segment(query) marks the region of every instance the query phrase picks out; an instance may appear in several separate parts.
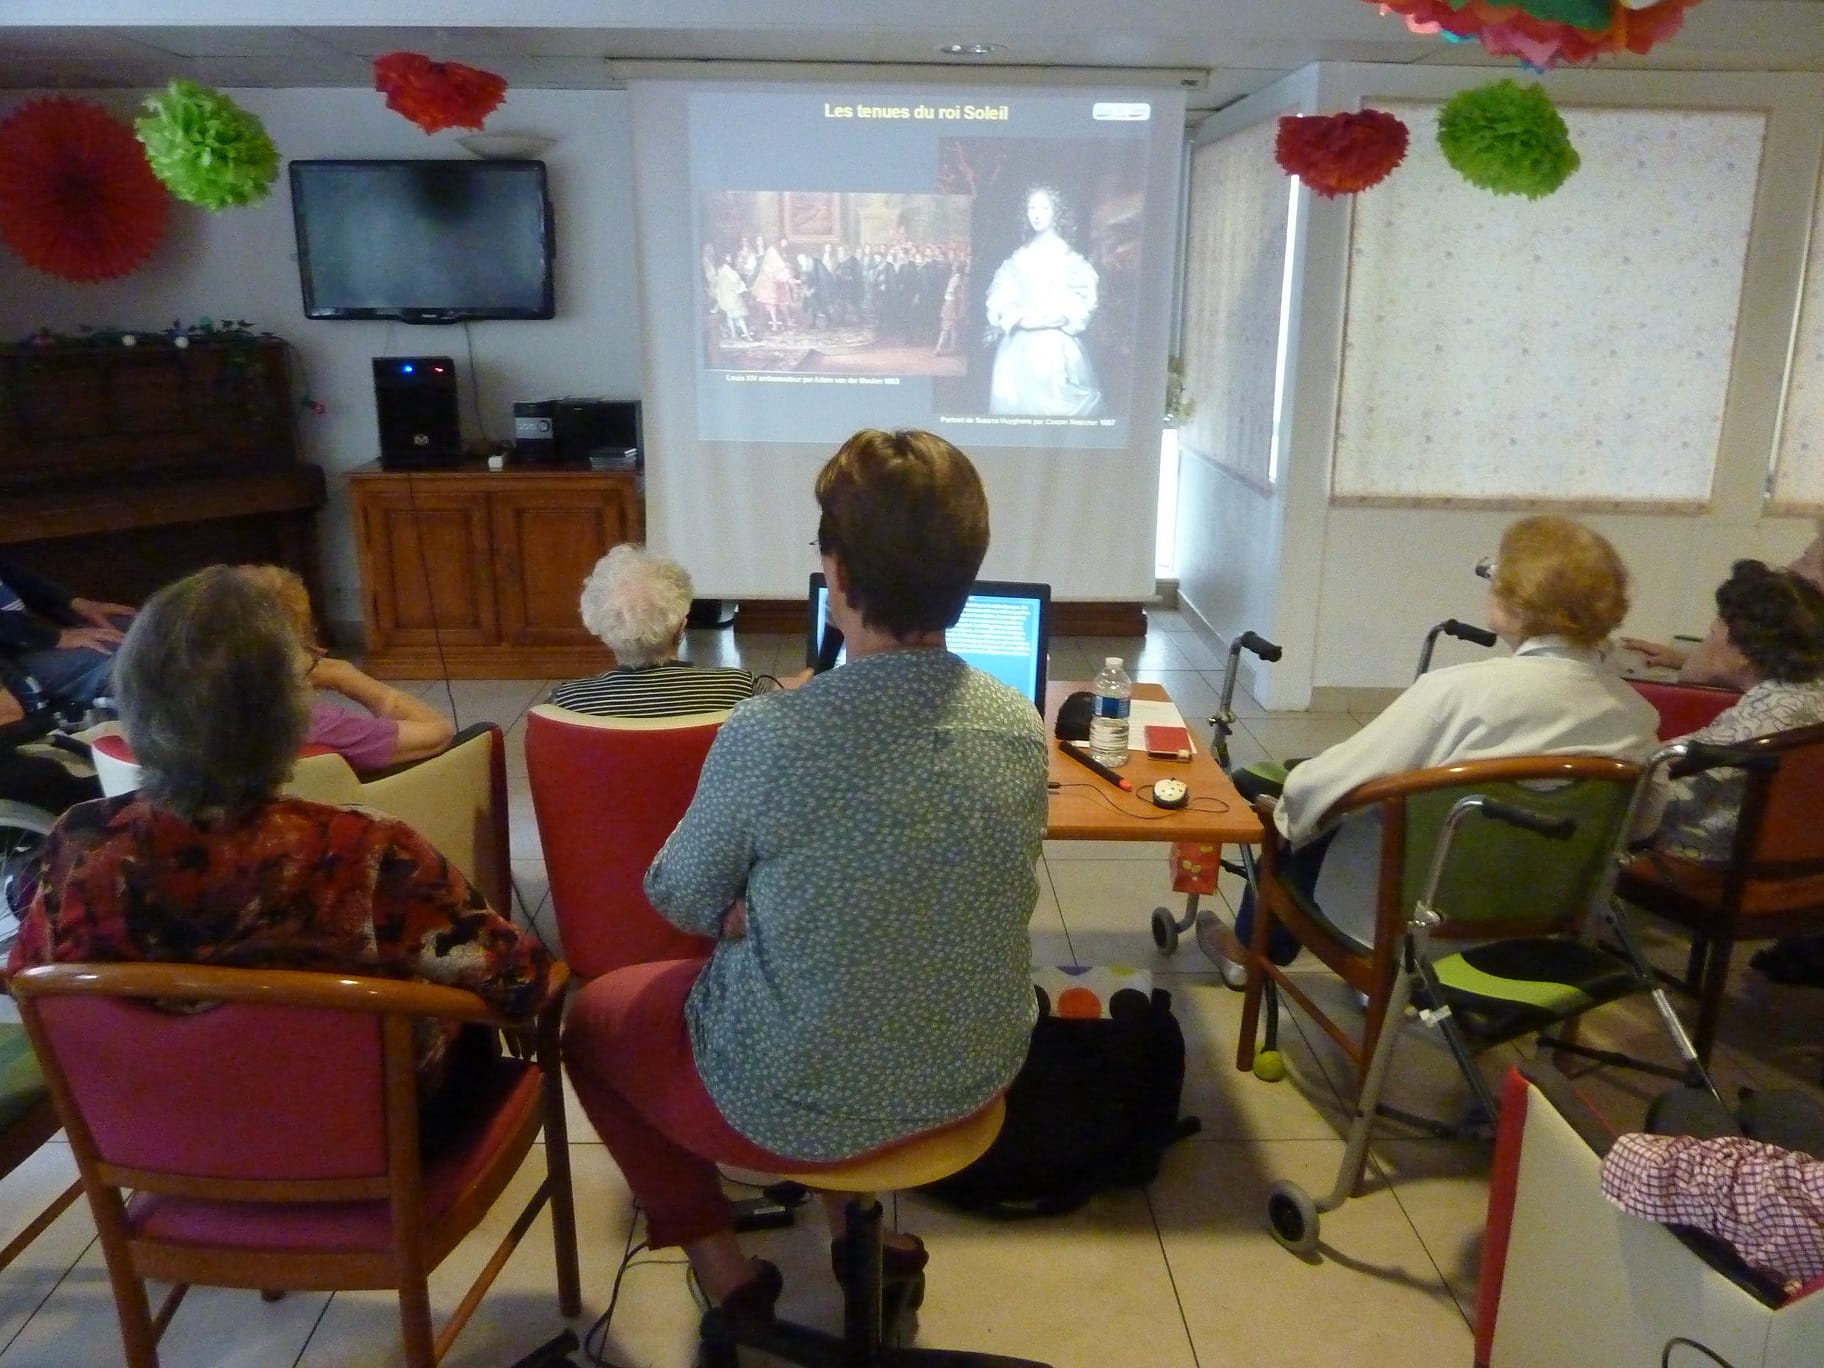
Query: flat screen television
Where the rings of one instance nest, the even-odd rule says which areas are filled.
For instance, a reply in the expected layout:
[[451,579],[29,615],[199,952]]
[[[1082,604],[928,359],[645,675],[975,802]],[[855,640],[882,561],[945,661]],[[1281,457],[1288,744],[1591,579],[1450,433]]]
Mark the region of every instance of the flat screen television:
[[304,312],[311,319],[446,323],[475,319],[548,319],[554,316],[553,223],[544,162],[525,160],[293,160],[289,167]]

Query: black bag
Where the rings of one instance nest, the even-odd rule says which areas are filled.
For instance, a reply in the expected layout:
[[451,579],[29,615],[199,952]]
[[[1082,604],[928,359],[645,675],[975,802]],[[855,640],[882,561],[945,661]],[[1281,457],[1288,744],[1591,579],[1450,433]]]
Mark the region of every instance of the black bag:
[[1183,1033],[1171,1012],[1169,992],[1155,988],[1150,997],[1130,987],[1111,996],[1108,1017],[1076,1019],[1051,1016],[1043,989],[1028,1057],[1008,1091],[1006,1122],[990,1150],[966,1168],[923,1189],[966,1210],[1003,1217],[1061,1214],[1082,1206],[1097,1190],[1144,1185],[1156,1176],[1164,1147],[1201,1129],[1197,1118],[1178,1116],[1185,1061]]

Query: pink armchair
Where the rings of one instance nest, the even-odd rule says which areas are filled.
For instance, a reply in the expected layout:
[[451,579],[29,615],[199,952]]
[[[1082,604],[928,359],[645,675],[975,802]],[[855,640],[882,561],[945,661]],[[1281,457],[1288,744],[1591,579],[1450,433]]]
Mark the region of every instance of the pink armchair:
[[[336,974],[137,963],[41,965],[14,976],[10,984],[70,1141],[100,1234],[129,1368],[157,1368],[157,1341],[191,1284],[258,1289],[396,1288],[408,1368],[433,1368],[541,1208],[551,1203],[559,1306],[567,1317],[580,1313],[579,1278],[557,1040],[565,971],[557,964],[535,1024],[503,1022],[472,994],[443,986]],[[534,1038],[537,1063],[500,1057],[466,1088],[460,1117],[435,1134],[420,1136],[413,1026],[422,1018],[493,1025]],[[442,1332],[433,1336],[426,1283],[430,1271],[482,1220],[530,1152],[542,1126],[547,1174]],[[155,1316],[148,1310],[147,1278],[175,1284]]]

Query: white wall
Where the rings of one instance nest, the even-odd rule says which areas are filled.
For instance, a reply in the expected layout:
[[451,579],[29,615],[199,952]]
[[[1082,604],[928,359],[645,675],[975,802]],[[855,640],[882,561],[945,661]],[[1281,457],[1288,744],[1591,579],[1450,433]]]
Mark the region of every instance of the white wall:
[[[1322,200],[1302,190],[1291,242],[1296,274],[1281,438],[1281,479],[1271,493],[1256,491],[1193,457],[1182,461],[1179,522],[1180,593],[1187,606],[1225,638],[1250,628],[1282,642],[1287,658],[1260,676],[1256,694],[1275,707],[1305,708],[1315,688],[1392,688],[1408,682],[1426,629],[1448,616],[1481,621],[1483,586],[1469,572],[1478,557],[1492,552],[1513,511],[1331,507],[1328,492],[1347,281],[1350,199]],[[1824,92],[1804,76],[1556,72],[1544,84],[1560,102],[1756,108],[1770,113],[1713,499],[1701,515],[1608,514],[1586,518],[1615,542],[1634,573],[1634,606],[1625,631],[1660,638],[1708,623],[1711,591],[1738,555],[1787,561],[1812,535],[1809,520],[1762,517],[1762,490],[1773,442],[1819,167]],[[1498,77],[1490,70],[1327,65],[1305,70],[1205,121],[1198,138],[1220,136],[1287,111],[1330,112],[1385,98],[1437,99]],[[1477,653],[1446,641],[1437,663]],[[1678,384],[1678,358],[1664,357],[1665,383]],[[1414,270],[1427,269],[1425,252],[1415,244]]]
[[[457,361],[464,436],[475,437],[477,400],[481,426],[492,439],[511,438],[513,400],[569,394],[635,398],[641,394],[637,281],[634,266],[630,124],[625,91],[513,90],[489,122],[490,131],[536,132],[557,139],[545,153],[556,220],[556,319],[540,322],[488,322],[467,324],[474,351],[473,392],[463,328],[307,320],[303,318],[287,179],[283,169],[270,197],[258,206],[212,214],[188,205],[175,205],[166,238],[143,268],[117,281],[81,286],[42,275],[0,250],[0,336],[21,337],[45,325],[64,333],[80,325],[160,329],[176,318],[241,318],[294,344],[294,381],[329,409],[324,415],[298,414],[300,453],[329,473],[330,501],[319,520],[328,617],[337,624],[360,622],[359,581],[345,484],[335,475],[378,456],[370,358],[381,354],[451,354]],[[284,158],[466,156],[451,132],[428,137],[367,90],[338,89],[228,90],[230,96],[261,118]],[[131,119],[142,92],[74,92]],[[24,93],[0,99],[0,116],[30,97]]]

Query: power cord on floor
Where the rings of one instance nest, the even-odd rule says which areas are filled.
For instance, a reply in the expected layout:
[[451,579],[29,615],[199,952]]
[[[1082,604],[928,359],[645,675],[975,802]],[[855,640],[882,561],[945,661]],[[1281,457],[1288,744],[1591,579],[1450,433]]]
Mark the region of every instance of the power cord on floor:
[[649,1248],[645,1240],[635,1242],[634,1235],[641,1212],[636,1202],[633,1208],[635,1219],[630,1225],[622,1259],[613,1283],[607,1308],[582,1336],[582,1351],[587,1361],[596,1368],[620,1368],[606,1357],[607,1336],[625,1275],[633,1266],[676,1266],[689,1263],[687,1259],[666,1259],[654,1258],[636,1260],[637,1255]]

